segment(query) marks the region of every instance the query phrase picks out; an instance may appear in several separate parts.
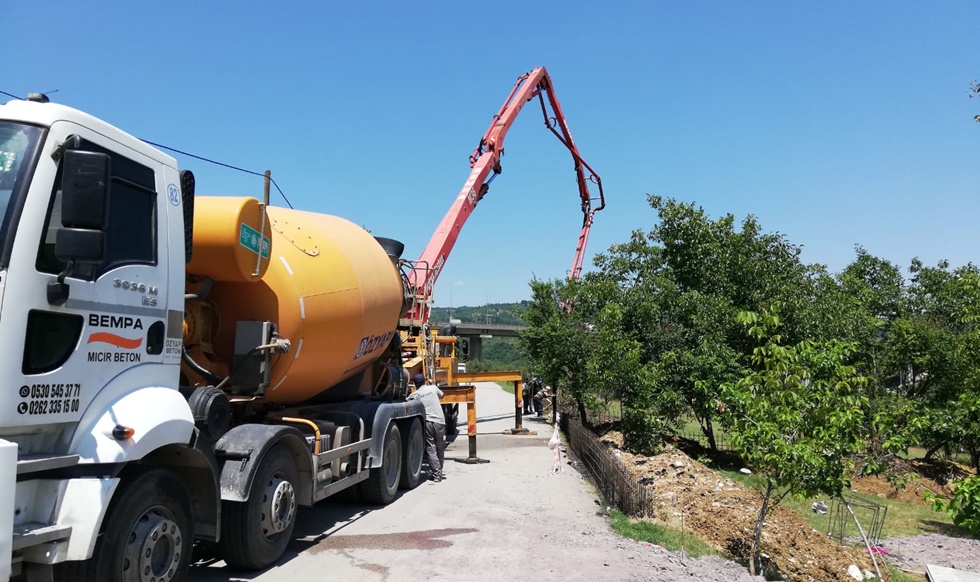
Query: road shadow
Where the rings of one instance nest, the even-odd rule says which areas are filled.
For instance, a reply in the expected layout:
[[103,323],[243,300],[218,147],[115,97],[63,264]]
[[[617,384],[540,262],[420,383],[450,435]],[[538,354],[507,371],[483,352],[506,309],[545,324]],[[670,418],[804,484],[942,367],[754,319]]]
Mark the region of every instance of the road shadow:
[[495,421],[506,419],[514,419],[514,413],[508,413],[506,414],[501,414],[493,416],[489,416],[481,417],[477,418],[476,423],[478,424]]
[[[333,536],[343,537],[344,529],[371,513],[383,510],[385,506],[370,505],[359,501],[331,500],[322,502],[312,507],[304,507],[298,513],[292,540],[287,547],[284,553],[274,565],[262,570],[250,571],[237,569],[223,563],[216,543],[199,543],[195,544],[192,564],[188,578],[190,582],[244,582],[252,580],[269,571],[288,563]],[[399,491],[392,503],[397,503],[408,491]]]
[[977,539],[975,535],[966,527],[933,520],[920,520],[920,526],[923,531],[930,533],[936,533],[952,537],[973,539]]

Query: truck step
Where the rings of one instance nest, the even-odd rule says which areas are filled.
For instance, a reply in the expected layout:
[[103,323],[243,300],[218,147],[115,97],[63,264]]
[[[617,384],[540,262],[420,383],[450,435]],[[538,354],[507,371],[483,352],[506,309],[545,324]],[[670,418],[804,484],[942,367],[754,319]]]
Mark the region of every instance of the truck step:
[[69,538],[71,531],[71,526],[63,525],[51,525],[33,522],[23,524],[14,526],[13,534],[12,549],[15,551],[49,542]]
[[79,455],[51,456],[46,456],[38,455],[36,456],[23,456],[18,459],[17,474],[19,475],[69,467],[78,464],[80,459]]

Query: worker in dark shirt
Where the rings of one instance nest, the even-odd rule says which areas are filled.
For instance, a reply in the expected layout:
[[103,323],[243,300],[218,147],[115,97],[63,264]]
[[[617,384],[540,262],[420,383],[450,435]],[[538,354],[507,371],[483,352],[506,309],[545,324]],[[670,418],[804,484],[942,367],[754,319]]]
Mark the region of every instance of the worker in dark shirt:
[[533,403],[533,407],[537,417],[542,417],[543,406],[542,397],[543,399],[544,389],[539,379],[533,389],[533,395],[532,399]]

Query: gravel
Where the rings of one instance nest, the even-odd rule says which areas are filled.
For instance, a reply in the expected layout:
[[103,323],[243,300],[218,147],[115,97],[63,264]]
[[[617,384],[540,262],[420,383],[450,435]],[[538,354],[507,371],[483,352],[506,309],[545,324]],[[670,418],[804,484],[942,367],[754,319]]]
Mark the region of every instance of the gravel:
[[914,536],[883,539],[883,546],[888,552],[887,559],[900,568],[909,571],[924,573],[926,565],[934,565],[980,573],[980,540],[951,537],[939,534],[924,534]]

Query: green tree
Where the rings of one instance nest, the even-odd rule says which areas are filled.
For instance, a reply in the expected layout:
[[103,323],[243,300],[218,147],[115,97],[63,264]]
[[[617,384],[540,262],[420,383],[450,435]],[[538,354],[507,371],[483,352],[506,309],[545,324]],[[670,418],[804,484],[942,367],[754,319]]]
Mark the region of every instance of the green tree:
[[557,387],[565,396],[573,401],[583,422],[590,425],[589,413],[611,398],[620,400],[623,412],[622,427],[627,449],[647,453],[655,452],[668,434],[675,430],[683,401],[662,379],[657,367],[644,359],[644,346],[629,329],[625,319],[630,311],[625,305],[627,299],[619,286],[601,275],[591,275],[580,281],[532,282],[532,299],[523,315],[527,327],[520,338],[531,367],[545,382]]
[[[821,267],[805,265],[799,260],[800,249],[778,233],[764,233],[756,218],[748,216],[737,226],[732,214],[712,220],[701,207],[651,195],[648,200],[660,220],[649,232],[635,231],[627,243],[616,245],[595,259],[604,281],[620,288],[623,333],[641,343],[641,365],[648,366],[658,398],[669,393],[680,393],[712,448],[716,448],[714,433],[720,386],[744,375],[742,356],[749,356],[753,347],[735,321],[740,310],[757,311],[769,305],[779,305],[785,315],[784,334],[797,341],[820,331],[829,319],[833,305],[820,299],[825,287],[833,287],[833,281]],[[816,308],[827,305],[826,314]]]
[[824,342],[802,341],[795,345],[786,345],[777,330],[781,327],[777,311],[768,313],[741,312],[738,318],[758,344],[751,358],[753,369],[746,377],[722,387],[724,405],[732,434],[732,445],[742,458],[766,483],[750,546],[749,566],[752,576],[759,558],[761,534],[766,517],[788,494],[803,498],[821,492],[836,496],[849,484],[848,477],[852,456],[862,445],[864,401],[859,389],[864,380],[849,363],[856,346],[835,340]]
[[973,283],[980,277],[972,264],[952,270],[944,260],[935,267],[927,267],[917,260],[913,260],[910,270],[912,278],[907,290],[905,312],[890,325],[883,354],[884,368],[893,372],[888,387],[898,413],[889,418],[892,449],[900,449],[913,445],[926,446],[928,458],[941,449],[954,446],[966,448],[975,466],[980,458],[980,446],[973,438],[976,380],[980,379],[976,325],[980,292]]
[[948,499],[927,492],[926,498],[931,500],[934,510],[946,513],[950,516],[955,524],[965,526],[975,535],[980,534],[980,476],[970,476],[957,483],[954,494]]
[[598,403],[598,391],[584,381],[586,374],[586,363],[589,353],[587,338],[587,329],[578,318],[572,316],[566,307],[572,300],[580,284],[574,281],[545,282],[534,280],[531,284],[532,298],[522,316],[527,327],[519,338],[530,368],[545,382],[561,389],[563,393],[575,403],[583,422],[588,422],[588,411]]
[[900,449],[895,438],[895,429],[907,421],[910,410],[907,401],[894,392],[895,379],[899,370],[895,368],[892,346],[889,337],[901,328],[900,318],[908,313],[907,286],[899,268],[890,262],[872,255],[858,245],[855,260],[837,276],[838,291],[828,293],[835,308],[821,311],[833,313],[838,325],[832,325],[831,336],[857,344],[856,358],[862,362],[861,372],[867,379],[865,390],[869,405],[865,417],[868,433],[868,455],[864,468],[865,472],[875,473],[881,470],[891,454]]
[[972,265],[957,270],[955,286],[957,308],[953,314],[954,323],[960,332],[957,348],[960,352],[959,358],[963,366],[963,380],[956,401],[957,405],[953,407],[954,418],[950,425],[950,440],[959,444],[970,454],[971,464],[974,468],[980,468],[980,275]]

